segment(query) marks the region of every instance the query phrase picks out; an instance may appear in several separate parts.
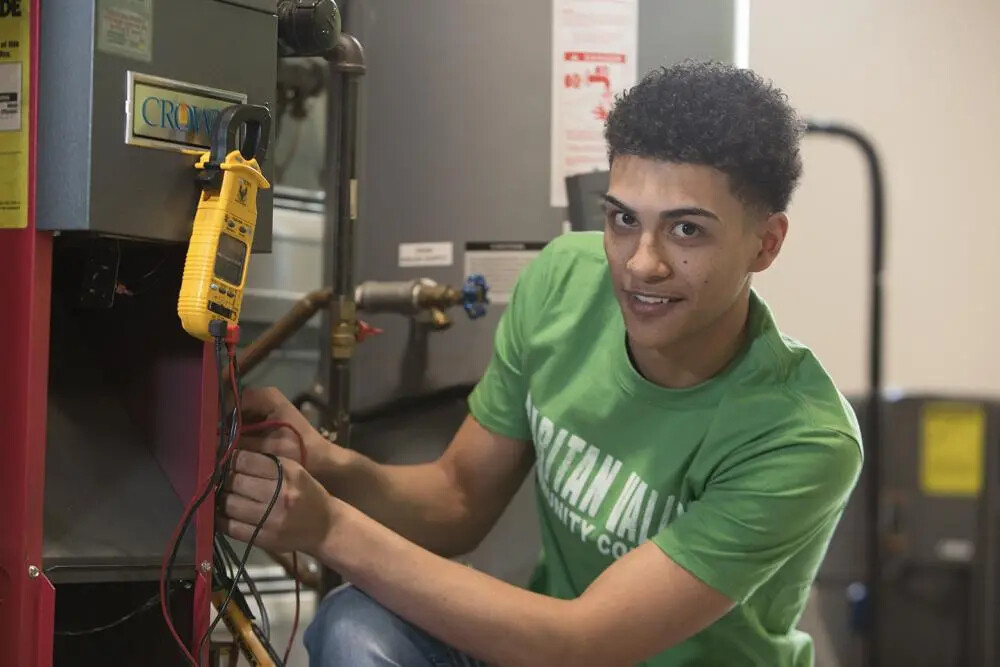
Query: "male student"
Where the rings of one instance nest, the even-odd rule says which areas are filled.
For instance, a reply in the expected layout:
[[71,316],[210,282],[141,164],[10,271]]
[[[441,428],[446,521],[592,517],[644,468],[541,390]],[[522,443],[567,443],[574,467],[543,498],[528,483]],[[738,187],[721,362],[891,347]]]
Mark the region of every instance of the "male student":
[[[804,667],[813,663],[811,638],[796,629],[812,581],[859,474],[863,456],[856,419],[820,363],[806,347],[780,333],[766,304],[751,287],[751,278],[776,260],[788,230],[786,209],[801,172],[799,147],[802,125],[783,94],[750,71],[713,63],[688,62],[654,71],[618,100],[605,129],[611,164],[604,233],[567,234],[554,240],[522,274],[496,334],[494,357],[469,401],[469,415],[440,459],[423,465],[385,466],[323,440],[278,392],[246,391],[247,418],[290,420],[307,434],[307,468],[298,465],[297,443],[286,428],[244,442],[252,451],[239,452],[220,521],[230,535],[246,540],[275,489],[276,466],[258,450],[283,456],[283,496],[257,539],[264,547],[310,553],[353,584],[327,596],[304,637],[313,666],[440,665],[604,665]],[[447,559],[470,550],[484,537],[533,469],[544,552],[527,591]]]

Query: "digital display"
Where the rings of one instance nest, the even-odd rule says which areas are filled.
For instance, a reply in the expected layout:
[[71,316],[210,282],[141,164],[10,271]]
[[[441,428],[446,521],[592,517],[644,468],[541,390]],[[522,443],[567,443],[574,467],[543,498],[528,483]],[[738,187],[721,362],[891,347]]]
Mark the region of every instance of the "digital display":
[[235,286],[240,286],[242,282],[244,265],[246,256],[247,247],[244,242],[224,232],[219,237],[214,273],[217,277]]

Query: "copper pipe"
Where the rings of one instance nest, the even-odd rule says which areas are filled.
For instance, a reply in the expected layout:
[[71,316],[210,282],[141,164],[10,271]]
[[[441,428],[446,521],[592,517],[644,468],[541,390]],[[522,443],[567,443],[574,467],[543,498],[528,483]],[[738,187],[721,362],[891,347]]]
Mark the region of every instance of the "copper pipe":
[[332,288],[326,287],[311,291],[302,298],[284,315],[280,318],[239,354],[237,358],[241,374],[249,372],[261,362],[271,352],[279,347],[293,335],[321,309],[329,306],[332,298]]
[[[443,311],[462,303],[462,292],[450,286],[421,284],[418,280],[403,283],[391,283],[377,282],[361,284],[356,292],[357,309],[362,312],[382,312],[408,315],[430,310],[436,329],[447,328],[447,316]],[[241,373],[247,373],[254,369],[268,354],[282,345],[313,317],[318,311],[331,305],[333,292],[331,286],[311,291],[293,305],[291,309],[267,329],[237,356]],[[376,295],[373,300],[368,294]]]

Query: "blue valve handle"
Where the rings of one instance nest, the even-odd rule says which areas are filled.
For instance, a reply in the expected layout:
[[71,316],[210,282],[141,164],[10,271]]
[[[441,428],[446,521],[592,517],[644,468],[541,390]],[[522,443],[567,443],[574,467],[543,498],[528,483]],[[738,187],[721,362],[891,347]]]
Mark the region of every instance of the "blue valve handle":
[[489,286],[486,282],[485,277],[479,274],[474,274],[467,277],[466,281],[462,289],[462,306],[466,313],[470,319],[476,319],[486,314],[486,306],[489,302],[488,295]]

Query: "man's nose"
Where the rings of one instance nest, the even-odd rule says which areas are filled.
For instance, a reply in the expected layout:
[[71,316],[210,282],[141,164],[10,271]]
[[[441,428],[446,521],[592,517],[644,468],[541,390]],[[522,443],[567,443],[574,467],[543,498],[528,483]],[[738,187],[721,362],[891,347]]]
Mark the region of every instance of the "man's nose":
[[654,240],[642,238],[635,252],[626,264],[626,268],[636,279],[644,281],[656,281],[665,279],[670,276],[671,270],[667,259],[657,247]]

